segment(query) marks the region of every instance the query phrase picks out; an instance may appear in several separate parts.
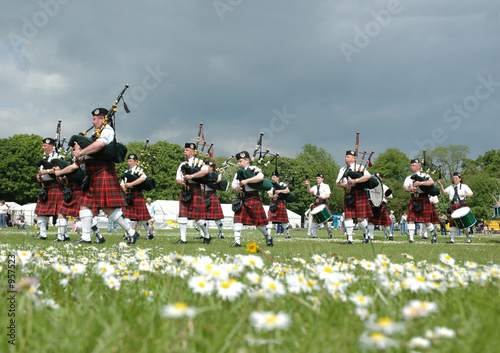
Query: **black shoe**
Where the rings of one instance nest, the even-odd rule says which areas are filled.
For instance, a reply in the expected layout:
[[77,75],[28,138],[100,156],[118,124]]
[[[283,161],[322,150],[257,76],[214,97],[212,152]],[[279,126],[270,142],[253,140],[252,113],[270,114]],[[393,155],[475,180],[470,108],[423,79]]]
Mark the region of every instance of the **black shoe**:
[[102,244],[106,242],[105,238],[102,236],[100,237],[95,239],[95,243],[100,244]]
[[205,238],[201,235],[195,238],[196,239],[203,239]]
[[286,236],[286,239],[290,239],[291,237],[288,233]]
[[436,237],[431,237],[431,243],[437,243],[437,241]]
[[56,242],[63,242],[63,240],[58,238],[57,238],[52,241]]
[[318,236],[312,236],[309,238],[314,239],[318,238],[316,237]]
[[220,233],[217,239],[224,239],[224,236],[221,234]]
[[127,243],[128,245],[132,245],[135,244],[140,235],[138,234],[140,233],[135,232],[133,236],[129,238],[128,242]]
[[428,239],[428,237],[421,236],[423,237],[420,238],[424,240]]
[[210,244],[210,243],[212,239],[212,236],[211,238],[210,234],[208,238],[203,238],[203,244]]
[[179,239],[179,240],[173,243],[174,244],[185,244],[188,242],[181,240],[183,239]]
[[126,233],[125,233],[122,238],[122,240],[128,240],[128,237]]
[[273,238],[270,236],[269,235],[266,239],[266,245],[270,247],[273,247]]
[[37,234],[39,235],[35,238],[37,239],[42,240],[47,240],[47,237],[42,237],[41,234]]
[[236,243],[234,243],[229,247],[241,247],[241,245],[240,244],[235,242]]
[[328,235],[328,239],[332,239],[332,233],[329,233]]
[[389,241],[394,241],[393,237],[391,235],[389,238]]
[[369,238],[364,238],[362,242],[364,244],[368,244],[370,242]]
[[342,245],[351,245],[354,243],[348,240],[344,242],[343,241]]
[[413,243],[413,240],[409,240],[409,243]]
[[154,238],[153,234],[149,234],[146,236],[146,240],[153,240]]
[[454,241],[450,241],[452,240],[445,242],[448,244],[454,244]]
[[65,235],[63,239],[64,242],[69,241],[71,240],[69,236]]
[[79,239],[75,241],[72,242],[75,243],[80,243],[85,244],[89,244],[93,243],[91,241],[87,241],[82,238]]

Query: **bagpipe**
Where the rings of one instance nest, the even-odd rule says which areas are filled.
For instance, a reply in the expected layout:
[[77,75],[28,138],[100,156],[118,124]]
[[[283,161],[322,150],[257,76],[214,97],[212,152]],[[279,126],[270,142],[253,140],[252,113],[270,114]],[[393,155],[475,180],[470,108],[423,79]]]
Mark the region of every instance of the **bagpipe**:
[[[137,166],[145,170],[151,166],[151,172],[154,176],[153,162],[155,161],[155,156],[151,154],[147,155],[143,161],[143,157],[149,145],[149,139],[147,139],[144,147],[139,157]],[[151,191],[156,187],[156,183],[153,177],[146,177],[144,182],[133,186],[134,189],[140,191]],[[126,183],[134,182],[136,180],[141,177],[142,173],[131,173],[127,171],[127,172],[122,173],[121,178]]]
[[[209,159],[215,167],[214,147],[214,143],[207,144],[204,134],[204,127],[203,122],[200,122],[196,141],[195,158],[190,164],[185,163],[181,167],[182,174],[193,174],[201,170],[202,166],[206,164],[205,160]],[[220,173],[218,169],[207,173],[204,177],[198,178],[193,178],[192,180],[200,184],[206,185],[215,190],[219,190],[226,191],[228,187],[228,182],[225,180],[218,181]],[[204,152],[206,147],[208,151]]]
[[[439,188],[435,185],[429,186],[420,185],[419,188],[425,193],[430,196],[439,196],[440,192]],[[434,173],[439,170],[439,175],[438,179],[441,179],[441,165],[437,166],[432,163],[431,164],[425,174],[429,175],[429,173]],[[414,172],[410,177],[413,181],[417,181],[424,182],[429,180],[429,177],[424,177]],[[425,149],[423,152],[422,165],[425,168],[426,160]]]
[[[363,177],[365,169],[372,166],[371,159],[374,153],[373,149],[365,162],[364,160],[367,153],[367,151],[359,152],[363,156],[360,163],[356,168],[356,162],[358,154],[359,142],[359,131],[356,134],[356,142],[355,147],[354,162],[355,170],[352,170],[350,167],[346,169],[342,178],[350,177],[351,179],[355,179]],[[380,183],[379,179],[372,175],[368,181],[357,184],[356,186],[361,188],[368,189],[372,189],[378,186]]]
[[[278,199],[288,202],[294,202],[296,199],[291,190],[289,185],[294,185],[296,172],[295,172],[289,176],[291,170],[288,170],[286,174],[283,178],[281,183],[276,182],[272,180],[274,190],[285,190],[288,186],[290,193],[278,193]],[[281,179],[281,175],[283,175],[283,162],[282,160],[280,170],[278,173],[277,166],[277,157],[276,162],[275,174]]]
[[[131,113],[123,99],[123,95],[129,86],[127,83],[124,88],[120,93],[105,117],[102,126],[95,131],[92,137],[86,137],[87,133],[95,126],[93,126],[77,135],[73,135],[68,142],[68,146],[72,148],[74,147],[75,141],[82,149],[87,147],[95,141],[99,137],[102,130],[109,124],[116,132],[114,119],[115,114],[117,110],[117,106],[121,99],[126,113]],[[116,163],[121,163],[126,160],[127,148],[126,146],[116,141],[116,133],[113,143],[108,144],[98,152],[88,155],[96,159],[106,161],[112,161]]]
[[[76,183],[81,184],[86,175],[84,170],[82,168],[78,168],[78,169],[72,172],[65,175],[68,180]],[[61,159],[55,158],[57,159],[52,159],[49,163],[54,167],[58,167],[62,170],[69,166],[72,162],[68,162],[63,159]]]

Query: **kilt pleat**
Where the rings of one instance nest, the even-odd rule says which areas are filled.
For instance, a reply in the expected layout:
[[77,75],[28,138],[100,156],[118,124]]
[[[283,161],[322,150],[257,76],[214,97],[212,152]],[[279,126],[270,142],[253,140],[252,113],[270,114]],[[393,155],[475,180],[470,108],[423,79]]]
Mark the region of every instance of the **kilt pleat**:
[[35,214],[42,216],[49,216],[56,215],[59,211],[60,206],[63,201],[63,193],[62,188],[60,184],[52,184],[54,185],[44,186],[44,188],[48,194],[48,198],[46,202],[41,202],[38,198],[37,203],[35,210]]
[[194,220],[206,219],[207,214],[206,209],[206,205],[204,201],[204,198],[200,187],[191,189],[192,197],[191,201],[187,202],[182,202],[179,196],[179,217],[186,217],[189,219],[196,219]]
[[210,205],[207,209],[207,214],[205,219],[210,220],[215,220],[224,219],[224,216],[220,202],[220,201],[216,193],[213,193],[205,195],[205,198],[210,198]]
[[79,218],[80,205],[82,194],[81,188],[80,184],[73,183],[69,183],[68,186],[72,188],[73,194],[71,202],[67,203],[63,200],[60,207],[60,213],[64,215]]
[[[351,190],[350,193],[345,192],[344,199],[344,215],[345,219],[364,218],[368,218],[373,216],[371,205],[369,201],[368,197],[364,189]],[[345,201],[345,195],[353,194],[355,198],[355,203],[352,205],[347,205]]]
[[93,161],[93,163],[88,165],[86,164],[85,170],[87,175],[92,175],[91,178],[89,189],[82,193],[81,205],[92,209],[94,215],[97,215],[99,208],[119,208],[127,206],[125,198],[119,183],[114,164],[110,164],[100,161]]
[[388,211],[387,206],[384,202],[378,209],[374,208],[372,208],[372,210],[373,216],[368,218],[368,222],[372,224],[377,225],[390,226],[392,223]]
[[288,223],[289,221],[287,213],[287,210],[283,200],[273,200],[270,204],[277,203],[277,209],[274,213],[269,208],[268,215],[269,222],[276,223]]
[[246,197],[241,201],[243,201],[242,208],[240,212],[234,214],[234,223],[242,223],[245,225],[263,226],[268,224],[268,220],[261,202],[260,196],[252,196],[250,197]]
[[[439,223],[439,218],[436,210],[434,206],[430,202],[428,196],[424,195],[419,197],[411,197],[409,207],[408,221],[412,221],[415,223],[430,223],[435,224]],[[419,212],[414,212],[413,201],[423,202],[423,209]]]
[[133,221],[144,220],[149,220],[151,217],[145,203],[143,192],[131,190],[132,201],[131,204],[126,206],[127,207],[122,207],[122,211],[125,217]]

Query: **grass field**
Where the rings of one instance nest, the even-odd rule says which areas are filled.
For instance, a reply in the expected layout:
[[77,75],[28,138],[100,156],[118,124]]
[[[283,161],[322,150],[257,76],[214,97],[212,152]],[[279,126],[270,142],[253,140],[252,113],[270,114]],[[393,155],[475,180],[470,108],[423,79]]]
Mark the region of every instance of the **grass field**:
[[[356,232],[354,245],[342,245],[344,238],[341,232],[334,232],[334,239],[326,239],[326,231],[319,231],[319,239],[310,239],[304,230],[291,231],[292,238],[275,237],[274,247],[266,247],[262,236],[257,230],[243,230],[242,248],[232,248],[232,230],[225,230],[225,240],[214,239],[210,245],[201,244],[194,229],[188,230],[188,245],[172,245],[179,237],[178,230],[160,230],[153,241],[145,241],[142,235],[135,246],[126,246],[119,235],[106,235],[106,244],[78,245],[54,242],[56,227],[51,227],[48,241],[35,240],[36,230],[0,230],[0,280],[3,298],[0,302],[2,329],[0,352],[350,352],[371,351],[404,352],[500,352],[500,243],[497,235],[474,235],[472,244],[465,244],[465,237],[458,237],[455,245],[446,244],[448,237],[438,237],[438,245],[416,238],[416,242],[409,244],[406,238],[397,234],[394,242],[384,241],[382,233],[376,233],[374,243],[360,244],[360,233]],[[256,253],[247,250],[246,242],[256,242],[259,247]],[[72,240],[80,238],[76,233],[70,233]]]

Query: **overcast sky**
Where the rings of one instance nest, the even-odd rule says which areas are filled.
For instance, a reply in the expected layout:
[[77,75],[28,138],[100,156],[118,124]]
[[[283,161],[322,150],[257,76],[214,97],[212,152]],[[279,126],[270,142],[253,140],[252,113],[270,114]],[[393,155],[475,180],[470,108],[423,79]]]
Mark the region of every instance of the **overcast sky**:
[[0,78],[0,138],[21,134],[36,134],[45,137],[54,136],[58,119],[62,119],[62,135],[68,137],[91,127],[91,111],[97,107],[109,108],[125,85],[130,84],[124,98],[132,112],[127,114],[119,106],[116,121],[118,139],[123,142],[164,140],[182,145],[196,139],[199,123],[204,122],[206,141],[213,142],[216,156],[228,156],[244,149],[252,151],[260,132],[264,132],[263,147],[287,157],[295,157],[307,142],[326,149],[340,165],[347,149],[354,149],[356,131],[360,132],[360,150],[375,150],[374,159],[388,148],[397,148],[411,157],[423,149],[460,144],[470,145],[471,159],[499,146],[500,88],[500,1],[430,1],[367,1],[229,0],[111,1],[41,0],[37,1],[3,1],[1,17]]

